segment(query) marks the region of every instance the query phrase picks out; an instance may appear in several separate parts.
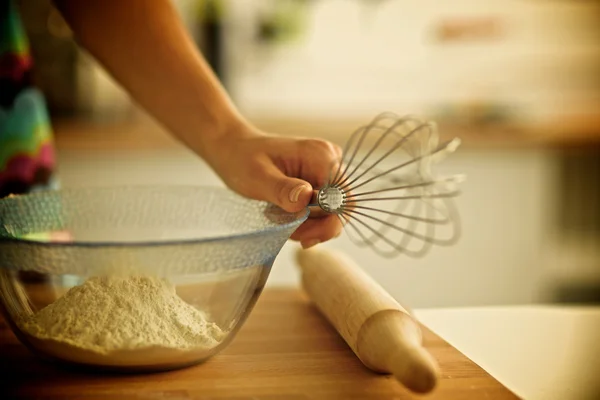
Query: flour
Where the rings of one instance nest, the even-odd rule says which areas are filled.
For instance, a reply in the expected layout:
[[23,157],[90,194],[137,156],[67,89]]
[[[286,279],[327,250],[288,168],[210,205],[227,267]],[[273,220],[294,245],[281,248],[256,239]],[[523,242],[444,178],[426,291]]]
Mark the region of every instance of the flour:
[[129,277],[112,276],[108,277],[94,277],[71,289],[61,298],[34,314],[21,318],[17,323],[34,346],[55,357],[81,363],[110,366],[157,366],[165,364],[194,362],[219,344],[226,335],[216,324],[208,321],[206,315],[180,298],[171,284],[164,280],[150,277]]

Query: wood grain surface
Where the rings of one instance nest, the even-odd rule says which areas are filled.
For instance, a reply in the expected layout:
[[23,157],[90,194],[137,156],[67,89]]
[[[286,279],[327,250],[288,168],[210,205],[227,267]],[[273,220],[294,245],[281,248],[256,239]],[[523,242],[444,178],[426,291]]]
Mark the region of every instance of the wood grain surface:
[[441,370],[439,385],[433,393],[425,397],[412,394],[391,377],[373,373],[360,362],[341,338],[300,291],[289,289],[269,289],[264,292],[247,322],[231,345],[223,352],[204,364],[176,371],[146,375],[108,375],[61,369],[38,359],[19,343],[4,321],[0,320],[0,399],[15,399],[73,400],[78,399],[260,400],[320,400],[447,399],[516,399],[517,397],[465,356],[427,329],[423,328],[425,346],[439,363]]

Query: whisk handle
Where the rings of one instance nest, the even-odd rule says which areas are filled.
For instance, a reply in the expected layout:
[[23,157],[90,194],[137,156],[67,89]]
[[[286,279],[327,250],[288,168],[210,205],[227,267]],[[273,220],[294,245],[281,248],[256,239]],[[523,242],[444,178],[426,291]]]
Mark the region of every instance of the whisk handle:
[[426,393],[432,391],[436,385],[438,377],[438,368],[434,358],[423,348],[420,327],[404,308],[393,299],[388,293],[363,271],[350,259],[342,253],[320,249],[299,250],[296,257],[302,273],[302,286],[316,306],[336,329],[364,365],[376,372],[393,374],[397,380],[410,390],[419,393]]

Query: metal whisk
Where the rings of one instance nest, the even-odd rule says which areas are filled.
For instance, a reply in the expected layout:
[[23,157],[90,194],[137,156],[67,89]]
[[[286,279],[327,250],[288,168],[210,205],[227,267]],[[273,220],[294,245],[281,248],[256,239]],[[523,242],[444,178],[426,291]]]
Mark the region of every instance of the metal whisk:
[[327,184],[318,191],[316,203],[324,212],[336,214],[340,218],[349,237],[357,246],[370,246],[379,254],[385,257],[394,257],[401,254],[417,257],[425,255],[433,245],[450,245],[456,242],[460,234],[460,220],[452,198],[459,194],[458,184],[464,179],[462,175],[438,177],[432,171],[434,165],[460,145],[460,139],[454,139],[440,145],[436,125],[410,116],[400,117],[392,113],[383,113],[374,118],[369,124],[361,127],[352,134],[343,151],[342,158],[332,167]]

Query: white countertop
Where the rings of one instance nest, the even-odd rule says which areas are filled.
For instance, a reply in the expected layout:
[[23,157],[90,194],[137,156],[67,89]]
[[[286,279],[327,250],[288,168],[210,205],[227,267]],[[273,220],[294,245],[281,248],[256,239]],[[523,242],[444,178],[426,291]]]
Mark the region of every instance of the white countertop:
[[600,399],[600,306],[539,306],[478,307],[468,308],[422,309],[414,311],[415,317],[487,371],[521,398],[529,400],[559,400]]

